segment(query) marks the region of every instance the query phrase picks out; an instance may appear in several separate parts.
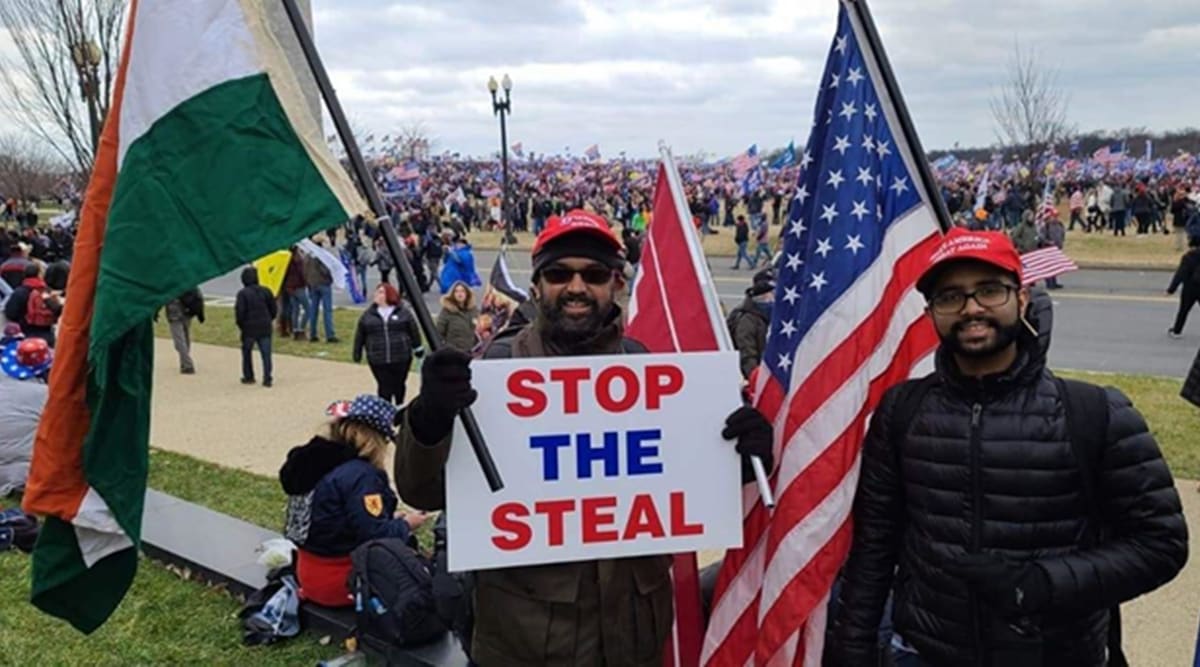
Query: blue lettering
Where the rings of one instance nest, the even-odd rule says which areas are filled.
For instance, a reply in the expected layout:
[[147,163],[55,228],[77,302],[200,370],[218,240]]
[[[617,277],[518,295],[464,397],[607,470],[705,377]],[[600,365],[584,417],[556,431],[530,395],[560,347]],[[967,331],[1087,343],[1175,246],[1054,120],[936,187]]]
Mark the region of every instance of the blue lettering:
[[555,481],[559,479],[559,463],[558,449],[570,446],[570,434],[537,435],[530,438],[530,446],[535,449],[542,449],[543,455],[543,477],[545,481]]
[[578,479],[590,479],[592,475],[592,464],[596,461],[604,461],[604,477],[614,477],[619,475],[619,455],[618,434],[614,432],[605,432],[603,438],[603,445],[599,447],[592,447],[590,433],[581,433],[576,435],[577,463],[577,471]]
[[659,453],[658,445],[642,444],[651,441],[658,442],[661,438],[661,429],[646,429],[644,430],[632,430],[627,433],[627,447],[628,471],[630,475],[662,474],[664,465],[659,461],[645,461],[649,457],[657,457]]

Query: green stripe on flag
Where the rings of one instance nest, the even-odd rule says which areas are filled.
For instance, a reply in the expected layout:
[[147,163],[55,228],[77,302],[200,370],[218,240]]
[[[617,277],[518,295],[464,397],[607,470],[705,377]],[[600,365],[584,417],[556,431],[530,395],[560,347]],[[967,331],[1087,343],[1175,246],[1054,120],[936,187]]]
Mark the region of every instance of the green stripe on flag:
[[287,246],[301,238],[344,222],[348,217],[297,136],[266,74],[226,81],[176,106],[131,144],[121,164],[106,230],[92,329],[92,349],[113,340],[132,323],[145,320],[166,301],[201,282]]
[[133,580],[137,564],[137,550],[125,549],[98,561],[90,570],[85,566],[72,525],[49,515],[42,525],[32,564],[32,603],[45,612],[65,619],[80,632],[91,633],[106,621],[123,597]]

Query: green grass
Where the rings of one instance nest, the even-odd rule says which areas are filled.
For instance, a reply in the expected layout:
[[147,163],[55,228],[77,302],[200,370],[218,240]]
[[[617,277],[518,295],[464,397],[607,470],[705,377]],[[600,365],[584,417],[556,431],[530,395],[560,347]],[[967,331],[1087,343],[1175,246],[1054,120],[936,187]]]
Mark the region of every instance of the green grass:
[[[0,553],[0,597],[0,664],[57,665],[313,665],[343,652],[336,642],[322,646],[319,638],[309,632],[274,647],[242,647],[239,620],[235,617],[241,603],[223,590],[181,578],[179,571],[143,557],[134,584],[112,618],[91,636],[83,636],[63,622],[39,612],[29,604],[30,557],[16,552]],[[276,479],[228,468],[175,453],[151,449],[149,486],[272,530],[282,529],[285,497]],[[418,531],[418,537],[425,548],[432,546],[432,520]]]
[[[334,327],[340,342],[335,343],[300,341],[275,335],[272,344],[272,353],[347,362],[352,361],[352,345],[356,326],[362,310],[336,307],[333,311]],[[193,320],[191,332],[193,342],[240,348],[240,334],[235,322],[233,308],[209,305],[205,310],[206,320],[203,324]],[[166,338],[171,337],[165,317],[161,316],[155,326],[155,336]],[[323,334],[323,326],[319,326],[318,333]]]

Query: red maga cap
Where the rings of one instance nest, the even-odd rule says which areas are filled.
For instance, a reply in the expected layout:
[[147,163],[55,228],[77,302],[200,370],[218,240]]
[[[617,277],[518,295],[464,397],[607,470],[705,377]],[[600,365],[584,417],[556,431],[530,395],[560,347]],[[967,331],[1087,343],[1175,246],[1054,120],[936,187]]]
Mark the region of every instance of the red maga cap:
[[604,218],[594,213],[580,209],[574,209],[559,217],[550,216],[547,221],[545,229],[539,234],[533,246],[531,254],[535,256],[550,242],[563,237],[574,234],[587,234],[598,240],[602,240],[610,246],[613,252],[620,253],[622,249],[622,245],[612,231]]
[[986,263],[1015,274],[1020,285],[1022,270],[1020,257],[1007,234],[994,231],[971,231],[957,226],[946,234],[931,256],[927,267],[917,282],[917,289],[927,296],[943,267],[954,261],[971,260]]

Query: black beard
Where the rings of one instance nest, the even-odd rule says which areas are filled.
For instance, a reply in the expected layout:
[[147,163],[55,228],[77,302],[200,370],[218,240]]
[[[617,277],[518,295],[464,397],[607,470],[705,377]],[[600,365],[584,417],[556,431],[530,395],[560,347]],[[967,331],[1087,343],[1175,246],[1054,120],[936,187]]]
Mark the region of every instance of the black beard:
[[[602,309],[596,300],[585,294],[571,294],[564,291],[553,303],[541,297],[536,301],[545,324],[543,331],[549,340],[567,347],[577,345],[595,336],[604,325],[611,307]],[[564,308],[571,303],[587,304],[591,309],[586,316],[578,317],[565,315]]]
[[[991,318],[979,317],[960,321],[954,324],[948,334],[943,335],[939,333],[941,344],[954,355],[974,359],[983,359],[997,354],[1006,349],[1017,340],[1022,330],[1020,319],[1010,325],[1003,325]],[[995,339],[992,344],[982,348],[964,348],[959,339],[959,335],[964,327],[975,322],[981,322],[991,326],[995,333]]]

